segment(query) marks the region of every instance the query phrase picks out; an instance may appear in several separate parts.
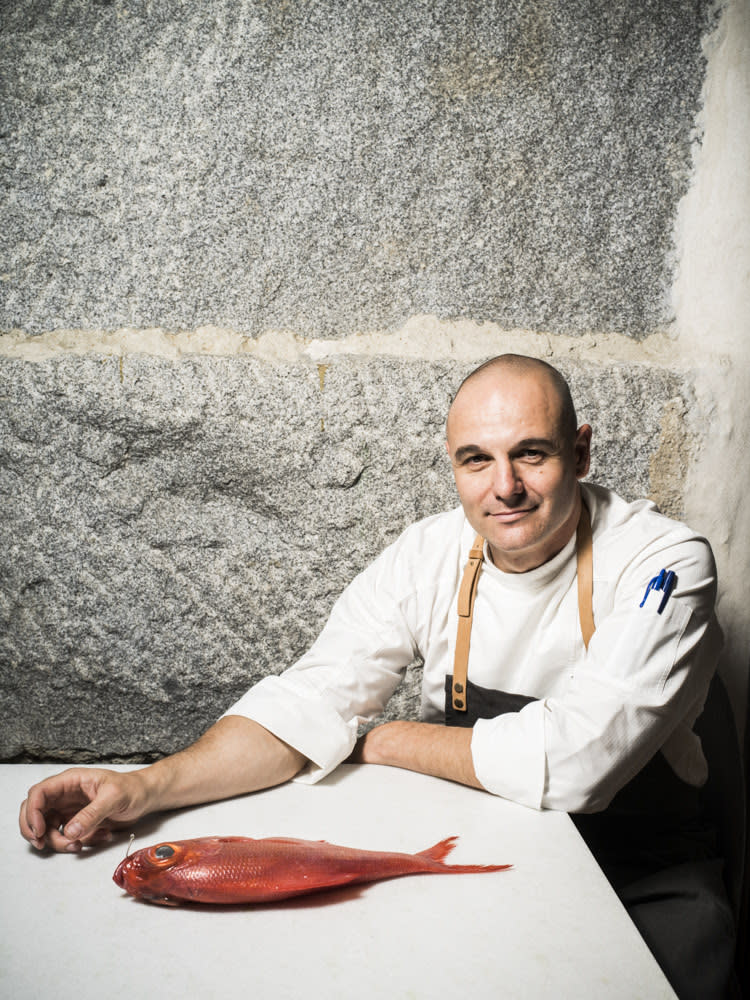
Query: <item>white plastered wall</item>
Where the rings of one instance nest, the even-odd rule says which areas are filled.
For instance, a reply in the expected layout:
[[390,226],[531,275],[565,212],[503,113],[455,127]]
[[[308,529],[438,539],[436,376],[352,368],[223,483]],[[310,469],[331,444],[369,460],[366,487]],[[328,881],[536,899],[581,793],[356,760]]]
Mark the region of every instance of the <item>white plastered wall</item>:
[[750,446],[750,2],[735,0],[724,11],[719,28],[707,41],[708,67],[700,126],[704,137],[696,149],[694,181],[681,206],[676,233],[679,267],[674,289],[677,355],[700,371],[696,388],[701,405],[700,450],[694,455],[685,495],[686,520],[710,536],[719,565],[720,587],[719,611],[727,633],[727,654],[723,672],[741,728],[746,717],[750,647],[750,614],[747,577],[750,566],[750,479],[748,458]]

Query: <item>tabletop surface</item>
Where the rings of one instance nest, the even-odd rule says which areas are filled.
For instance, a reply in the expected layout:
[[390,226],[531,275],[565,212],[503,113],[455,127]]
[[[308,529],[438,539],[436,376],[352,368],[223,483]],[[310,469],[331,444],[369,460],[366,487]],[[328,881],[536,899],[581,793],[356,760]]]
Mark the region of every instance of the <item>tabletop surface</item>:
[[451,876],[418,875],[341,889],[271,905],[239,907],[164,907],[133,900],[112,882],[113,871],[125,853],[129,836],[123,832],[108,846],[75,856],[36,853],[17,833],[17,810],[29,786],[60,769],[52,765],[0,765],[3,799],[0,912],[0,995],[15,998],[172,998],[442,998],[581,998],[674,998],[673,992],[566,814],[532,810],[459,785],[392,768],[344,765],[316,786],[293,782],[264,792],[149,818],[136,826],[133,851],[164,840],[214,835],[288,836],[376,850],[418,852],[453,834],[460,838],[448,861],[469,864],[513,863],[511,871]]

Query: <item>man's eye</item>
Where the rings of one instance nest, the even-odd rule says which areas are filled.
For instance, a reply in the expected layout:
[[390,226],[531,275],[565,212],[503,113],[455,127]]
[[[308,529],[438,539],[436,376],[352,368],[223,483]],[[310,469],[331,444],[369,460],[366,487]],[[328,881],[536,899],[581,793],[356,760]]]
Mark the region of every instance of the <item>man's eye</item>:
[[470,455],[465,461],[464,464],[469,466],[476,465],[480,465],[485,463],[489,460],[488,456],[480,454]]

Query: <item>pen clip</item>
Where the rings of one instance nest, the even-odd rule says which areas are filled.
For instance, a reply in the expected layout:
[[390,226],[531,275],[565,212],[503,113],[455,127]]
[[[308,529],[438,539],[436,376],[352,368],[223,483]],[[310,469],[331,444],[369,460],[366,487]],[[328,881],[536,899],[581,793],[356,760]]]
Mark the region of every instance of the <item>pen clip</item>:
[[658,615],[662,613],[671,594],[676,582],[676,574],[670,570],[666,575],[663,584],[663,596],[657,611]]
[[673,590],[677,579],[676,573],[662,569],[657,576],[650,581],[639,607],[643,608],[651,590],[661,591],[663,595],[657,610],[658,615],[662,613]]

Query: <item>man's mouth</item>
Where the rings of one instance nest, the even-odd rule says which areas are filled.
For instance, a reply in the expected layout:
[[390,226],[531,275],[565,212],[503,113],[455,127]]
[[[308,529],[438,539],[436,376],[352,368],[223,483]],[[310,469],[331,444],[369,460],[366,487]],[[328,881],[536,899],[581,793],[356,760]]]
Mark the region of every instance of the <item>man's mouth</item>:
[[512,523],[521,519],[532,512],[536,508],[521,508],[497,511],[493,512],[487,512],[486,516],[494,520],[499,523]]

